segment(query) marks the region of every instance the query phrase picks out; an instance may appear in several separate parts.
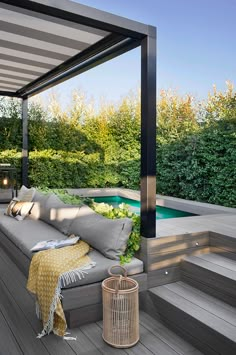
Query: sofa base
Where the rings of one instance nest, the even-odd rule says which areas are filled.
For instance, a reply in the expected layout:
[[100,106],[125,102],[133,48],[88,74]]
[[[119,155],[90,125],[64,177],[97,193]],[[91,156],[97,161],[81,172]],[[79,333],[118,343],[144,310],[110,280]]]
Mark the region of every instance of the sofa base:
[[[62,302],[69,328],[74,328],[79,326],[85,324],[101,320],[102,318],[102,288],[101,286],[102,282],[92,284],[79,286],[70,288],[62,289]],[[15,264],[22,272],[27,279],[30,264],[30,260],[1,230],[0,233],[0,244]],[[139,292],[147,290],[147,273],[142,273],[130,276],[139,283]]]

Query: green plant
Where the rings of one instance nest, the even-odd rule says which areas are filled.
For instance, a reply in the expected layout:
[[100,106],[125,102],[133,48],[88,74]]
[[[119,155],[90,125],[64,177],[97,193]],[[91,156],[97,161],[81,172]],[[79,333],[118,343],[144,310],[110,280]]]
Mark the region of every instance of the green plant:
[[57,189],[39,188],[40,191],[44,193],[48,193],[52,192],[56,194],[63,202],[70,204],[77,205],[86,204],[90,206],[95,212],[100,214],[107,218],[113,219],[118,218],[123,218],[127,217],[132,219],[133,223],[132,231],[129,237],[126,250],[124,254],[120,258],[121,264],[130,263],[131,259],[140,248],[141,241],[140,230],[140,217],[129,210],[128,206],[124,204],[120,204],[118,208],[114,208],[114,207],[108,204],[102,203],[96,203],[93,199],[89,198],[82,198],[78,196],[74,195],[70,195],[66,190],[61,189]]
[[131,259],[140,248],[141,241],[140,230],[140,216],[133,213],[129,210],[128,206],[124,204],[125,203],[120,204],[118,208],[112,206],[104,203],[97,203],[92,200],[90,204],[91,208],[92,208],[97,212],[108,218],[114,219],[117,218],[123,218],[127,217],[132,219],[133,223],[133,227],[127,243],[127,247],[124,255],[120,256],[120,260],[121,264],[130,263]]

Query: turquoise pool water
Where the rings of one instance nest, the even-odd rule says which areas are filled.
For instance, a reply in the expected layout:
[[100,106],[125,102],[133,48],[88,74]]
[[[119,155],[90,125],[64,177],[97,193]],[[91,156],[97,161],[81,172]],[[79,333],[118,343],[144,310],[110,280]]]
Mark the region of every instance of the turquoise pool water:
[[[140,214],[140,202],[135,200],[130,199],[117,196],[109,196],[107,197],[93,197],[94,201],[98,203],[106,203],[111,205],[115,207],[119,207],[119,204],[124,203],[130,206],[131,211],[132,211],[137,214]],[[174,218],[181,217],[194,216],[194,214],[189,213],[182,211],[177,210],[159,206],[156,206],[156,219],[161,219]]]

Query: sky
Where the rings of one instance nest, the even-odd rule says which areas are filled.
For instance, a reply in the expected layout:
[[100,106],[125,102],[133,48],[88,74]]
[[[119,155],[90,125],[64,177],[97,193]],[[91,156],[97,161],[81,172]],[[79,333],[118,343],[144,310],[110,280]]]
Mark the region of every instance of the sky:
[[[209,91],[213,92],[213,84],[220,90],[225,90],[227,79],[235,84],[236,66],[236,0],[78,0],[76,2],[157,27],[157,91],[171,89],[182,95],[189,94],[200,100],[206,99]],[[71,93],[74,89],[81,90],[88,97],[94,98],[97,103],[101,100],[108,102],[117,102],[131,91],[136,91],[140,86],[140,48],[137,48],[55,87],[53,91],[60,94],[60,101],[64,104],[70,101]],[[48,97],[48,92],[42,96]]]

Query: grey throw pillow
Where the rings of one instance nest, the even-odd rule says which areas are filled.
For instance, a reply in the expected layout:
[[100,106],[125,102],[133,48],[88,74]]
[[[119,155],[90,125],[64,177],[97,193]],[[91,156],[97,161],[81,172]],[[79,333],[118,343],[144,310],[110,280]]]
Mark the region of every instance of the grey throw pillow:
[[119,260],[119,258],[124,252],[126,248],[128,239],[132,229],[132,220],[128,218],[116,219],[109,219],[102,216],[96,213],[90,208],[87,206],[82,206],[79,211],[77,216],[71,225],[69,229],[69,234],[74,234],[79,236],[90,245],[99,251],[105,256],[110,259]]
[[32,218],[38,220],[38,219],[42,219],[43,221],[43,216],[46,215],[46,207],[45,209],[46,202],[49,196],[47,193],[47,195],[42,193],[37,190],[36,191],[33,199],[34,205],[31,211],[30,216]]
[[47,199],[44,205],[44,210],[42,214],[40,215],[40,219],[49,224],[53,226],[64,234],[68,235],[68,231],[71,224],[75,218],[79,211],[79,207],[77,206],[72,205],[68,205],[63,202],[54,194],[49,194],[51,195],[48,195]]

